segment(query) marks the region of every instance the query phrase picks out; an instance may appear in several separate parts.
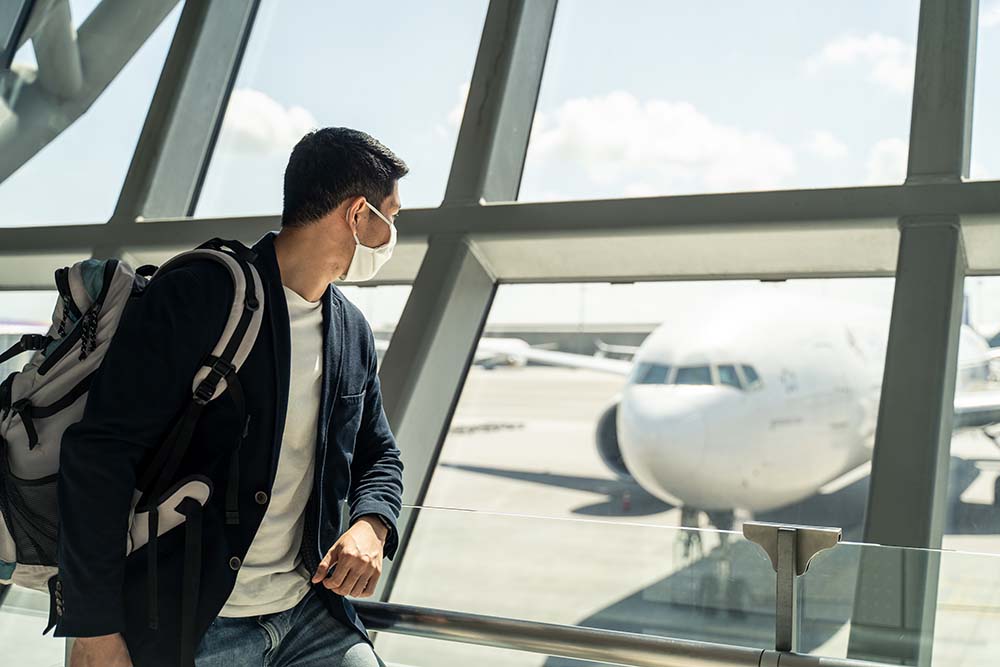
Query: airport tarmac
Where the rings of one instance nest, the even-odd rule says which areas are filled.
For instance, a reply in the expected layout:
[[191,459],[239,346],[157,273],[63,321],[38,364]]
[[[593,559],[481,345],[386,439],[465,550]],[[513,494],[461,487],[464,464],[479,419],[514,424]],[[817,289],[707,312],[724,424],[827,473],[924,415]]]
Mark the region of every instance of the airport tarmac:
[[[773,643],[773,573],[761,550],[735,533],[721,546],[719,534],[703,524],[703,531],[679,531],[680,510],[617,478],[600,461],[594,445],[594,426],[599,415],[621,386],[624,379],[588,371],[537,367],[484,369],[472,368],[424,504],[420,517],[392,598],[396,602],[539,621],[642,632],[706,641],[768,647]],[[935,665],[966,666],[990,664],[1000,652],[1000,556],[947,553],[942,559]],[[822,655],[845,657],[860,546],[843,545],[817,560],[803,582],[802,649]],[[390,667],[563,667],[592,664],[513,651],[379,633],[375,647]],[[15,591],[0,616],[0,645],[11,665],[61,665],[62,641],[38,636],[45,623],[45,599]],[[836,497],[804,504],[787,520],[843,518],[848,537],[856,535],[865,491],[863,479]],[[985,517],[993,517],[992,488],[996,472],[987,469],[963,470],[962,500]],[[1000,553],[1000,538],[990,534],[948,536],[946,548]],[[996,446],[981,436],[960,436],[955,445],[971,458],[996,458]]]

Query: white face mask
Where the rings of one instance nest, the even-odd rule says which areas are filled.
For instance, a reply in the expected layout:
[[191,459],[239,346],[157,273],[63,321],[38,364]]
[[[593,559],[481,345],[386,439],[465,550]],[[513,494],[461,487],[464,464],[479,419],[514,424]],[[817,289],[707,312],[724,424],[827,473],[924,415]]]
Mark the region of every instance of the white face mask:
[[361,243],[355,230],[354,237],[356,244],[353,258],[343,280],[351,282],[360,282],[372,279],[379,270],[390,258],[396,242],[396,229],[393,223],[374,207],[366,201],[368,208],[390,227],[390,239],[385,245],[375,248],[367,247]]

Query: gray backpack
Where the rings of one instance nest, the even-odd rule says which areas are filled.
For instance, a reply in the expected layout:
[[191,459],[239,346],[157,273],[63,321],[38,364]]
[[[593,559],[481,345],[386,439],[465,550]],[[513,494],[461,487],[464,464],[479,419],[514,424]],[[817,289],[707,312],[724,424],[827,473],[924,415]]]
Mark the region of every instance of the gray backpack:
[[[82,417],[91,378],[102,362],[125,307],[131,299],[141,298],[146,285],[167,271],[194,260],[208,258],[224,264],[233,280],[235,297],[224,329],[215,347],[192,380],[192,396],[170,434],[141,473],[133,499],[126,554],[148,543],[150,551],[150,625],[156,627],[155,538],[185,522],[189,531],[200,532],[200,513],[212,492],[204,477],[173,480],[203,406],[227,389],[242,412],[244,398],[236,374],[255,342],[263,316],[263,290],[252,251],[238,242],[212,239],[194,249],[177,255],[158,268],[148,265],[134,269],[120,260],[85,260],[54,272],[59,297],[47,335],[29,334],[0,356],[0,364],[26,351],[34,352],[24,367],[0,382],[0,584],[15,584],[51,593],[57,581],[58,484],[60,444],[64,430]],[[234,493],[231,505],[227,501],[227,521],[238,520]],[[199,565],[185,562],[186,574],[198,580],[198,573],[186,571]],[[200,533],[187,536],[200,541]],[[50,629],[55,619],[50,611]]]

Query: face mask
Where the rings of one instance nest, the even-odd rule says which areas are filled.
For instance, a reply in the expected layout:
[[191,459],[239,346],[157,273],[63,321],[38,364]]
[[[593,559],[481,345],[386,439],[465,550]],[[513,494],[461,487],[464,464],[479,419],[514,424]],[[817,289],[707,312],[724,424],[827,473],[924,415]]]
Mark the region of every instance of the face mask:
[[390,227],[390,239],[385,245],[375,248],[367,247],[361,243],[355,230],[354,237],[356,244],[354,254],[344,280],[351,282],[360,282],[372,279],[379,270],[390,258],[396,242],[396,227],[382,213],[366,201],[368,208]]

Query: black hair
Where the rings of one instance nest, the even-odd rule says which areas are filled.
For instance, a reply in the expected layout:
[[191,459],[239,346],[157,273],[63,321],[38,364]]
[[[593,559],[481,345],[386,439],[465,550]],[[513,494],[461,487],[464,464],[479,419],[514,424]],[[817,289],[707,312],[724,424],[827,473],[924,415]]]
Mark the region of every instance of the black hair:
[[343,127],[328,127],[309,132],[293,148],[284,175],[284,199],[281,223],[283,227],[305,226],[323,217],[350,197],[365,196],[372,205],[378,207],[393,191],[394,183],[408,173],[409,169],[406,164],[384,145],[365,132]]

